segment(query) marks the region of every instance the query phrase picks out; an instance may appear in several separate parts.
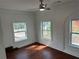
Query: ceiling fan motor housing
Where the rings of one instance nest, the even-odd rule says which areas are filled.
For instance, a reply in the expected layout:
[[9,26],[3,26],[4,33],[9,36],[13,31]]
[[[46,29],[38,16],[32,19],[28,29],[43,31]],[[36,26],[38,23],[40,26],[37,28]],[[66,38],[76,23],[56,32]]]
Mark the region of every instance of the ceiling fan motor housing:
[[40,4],[39,8],[41,9],[45,9],[46,8],[46,4]]

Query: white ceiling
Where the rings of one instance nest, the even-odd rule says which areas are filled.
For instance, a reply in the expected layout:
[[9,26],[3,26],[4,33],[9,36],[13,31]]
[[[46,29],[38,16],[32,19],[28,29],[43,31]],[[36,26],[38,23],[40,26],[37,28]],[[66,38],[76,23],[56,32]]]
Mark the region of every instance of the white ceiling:
[[[39,7],[39,0],[0,0],[0,8],[7,9],[20,10],[26,11],[27,10],[35,9]],[[46,4],[47,2],[50,6],[50,4],[55,2],[59,0],[47,0],[47,1]],[[60,0],[63,1],[69,1],[67,0]],[[45,1],[46,1],[46,0],[45,0]]]

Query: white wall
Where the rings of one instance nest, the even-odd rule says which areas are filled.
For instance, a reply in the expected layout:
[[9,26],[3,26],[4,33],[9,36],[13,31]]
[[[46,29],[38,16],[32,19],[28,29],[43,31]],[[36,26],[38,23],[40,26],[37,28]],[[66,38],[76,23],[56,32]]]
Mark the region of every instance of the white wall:
[[[3,43],[0,43],[0,59],[6,59],[5,50]],[[0,35],[0,42],[2,42],[1,39],[2,39]],[[0,31],[0,33],[1,33],[1,32]]]
[[[76,48],[69,46],[69,40],[68,36],[69,38],[68,33],[68,27],[66,26],[68,26],[67,22],[70,18],[74,17],[72,18],[76,17],[74,18],[79,17],[79,9],[78,5],[79,7],[79,2],[77,1],[74,2],[74,1],[70,2],[67,2],[63,4],[59,5],[56,5],[52,6],[52,10],[50,11],[39,12],[35,13],[37,14],[37,21],[36,19],[37,23],[37,30],[38,38],[38,42],[45,44],[51,47],[59,50],[67,53],[73,55],[77,57],[79,57],[79,49],[77,48]],[[40,24],[41,20],[52,20],[53,23],[52,30],[53,35],[51,36],[53,37],[51,41],[49,40],[44,40],[40,38]]]
[[[35,22],[34,24],[35,17],[33,12],[17,11],[12,10],[8,10],[0,9],[1,19],[2,26],[3,34],[3,38],[4,46],[7,47],[12,46],[17,47],[21,47],[31,43],[35,42],[35,26],[34,28]],[[12,25],[13,27],[12,23],[17,21],[18,22],[26,22],[28,30],[27,28],[28,33],[27,31],[28,35],[28,39],[17,43],[15,41],[14,43],[13,29]]]
[[[3,40],[2,35],[2,31],[1,26],[1,22],[0,23],[0,59],[6,59],[5,51],[3,43],[3,41],[2,38]],[[1,16],[0,19],[1,20]]]

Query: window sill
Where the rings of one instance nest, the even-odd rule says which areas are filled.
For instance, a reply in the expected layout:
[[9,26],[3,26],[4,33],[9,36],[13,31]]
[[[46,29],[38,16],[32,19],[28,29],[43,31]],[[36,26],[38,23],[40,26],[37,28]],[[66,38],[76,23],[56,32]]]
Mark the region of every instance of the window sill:
[[79,45],[71,44],[71,46],[75,48],[79,48]]
[[24,39],[20,40],[16,40],[13,42],[21,42],[26,40],[28,39]]

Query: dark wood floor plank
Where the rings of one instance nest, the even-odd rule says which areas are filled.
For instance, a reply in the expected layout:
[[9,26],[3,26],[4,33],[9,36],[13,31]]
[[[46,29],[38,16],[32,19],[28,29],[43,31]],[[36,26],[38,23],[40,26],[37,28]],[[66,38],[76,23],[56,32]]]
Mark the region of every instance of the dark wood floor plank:
[[73,56],[67,54],[54,49],[53,49],[41,44],[42,45],[38,44],[33,44],[33,45],[26,47],[21,48],[14,51],[8,52],[7,53],[7,59],[79,59],[79,58],[77,58]]

